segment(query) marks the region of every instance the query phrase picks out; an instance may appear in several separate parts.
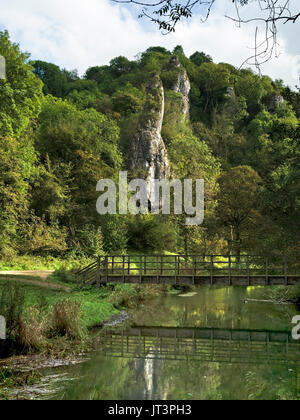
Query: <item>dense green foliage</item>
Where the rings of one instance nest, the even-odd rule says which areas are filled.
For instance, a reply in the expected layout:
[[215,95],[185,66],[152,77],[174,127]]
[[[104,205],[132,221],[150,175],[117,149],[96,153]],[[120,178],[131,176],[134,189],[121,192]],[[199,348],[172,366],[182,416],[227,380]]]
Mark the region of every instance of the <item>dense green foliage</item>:
[[[215,64],[210,56],[202,52],[196,52],[188,59],[180,45],[172,52],[160,47],[149,48],[133,62],[122,56],[114,59],[108,65],[89,68],[81,79],[75,71],[68,71],[53,64],[40,61],[30,62],[28,55],[22,53],[17,45],[11,43],[7,32],[0,32],[0,52],[7,60],[7,80],[0,80],[0,230],[1,234],[0,253],[2,257],[31,254],[69,257],[73,255],[91,256],[97,253],[123,251],[129,248],[152,251],[193,252],[256,252],[297,251],[299,247],[300,195],[299,137],[300,94],[266,76],[260,77],[248,69],[239,70],[226,63]],[[154,74],[161,76],[165,91],[165,112],[162,135],[167,147],[173,175],[177,178],[204,178],[206,182],[206,210],[204,226],[187,228],[180,216],[99,216],[96,211],[96,182],[102,178],[118,179],[118,171],[126,168],[130,142],[135,131],[145,102],[145,90],[147,82]],[[191,80],[190,118],[183,118],[179,94],[171,90],[179,70],[170,66],[171,55],[176,55]]]

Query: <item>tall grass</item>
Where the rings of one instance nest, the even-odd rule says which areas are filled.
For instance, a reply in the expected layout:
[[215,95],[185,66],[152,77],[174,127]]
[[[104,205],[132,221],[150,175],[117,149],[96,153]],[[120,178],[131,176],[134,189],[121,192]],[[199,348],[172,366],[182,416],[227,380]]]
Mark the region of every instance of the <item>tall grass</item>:
[[164,285],[142,285],[144,286],[136,285],[131,285],[116,285],[113,292],[109,295],[108,301],[114,305],[117,309],[124,308],[134,308],[142,302],[156,297],[168,291],[168,286]]
[[68,300],[62,300],[54,305],[53,310],[51,328],[52,333],[56,336],[66,336],[72,339],[77,339],[82,338],[83,332],[80,326],[81,304],[80,302]]
[[47,342],[46,338],[48,333],[49,327],[49,323],[48,318],[44,316],[42,312],[38,308],[34,307],[25,315],[21,318],[19,324],[16,339],[18,345],[22,347],[26,352],[30,352],[34,351],[41,350],[46,346]]
[[2,291],[0,297],[0,314],[6,318],[7,328],[7,338],[15,344],[14,347],[20,351],[26,353],[43,350],[47,348],[49,344],[49,338],[61,336],[65,336],[69,339],[80,339],[83,335],[84,330],[80,327],[81,303],[75,300],[63,299],[53,305],[48,306],[44,294],[38,295],[36,303],[26,307],[25,304],[25,293],[24,289],[20,284],[13,282],[6,282],[2,287]]
[[21,322],[23,315],[25,303],[25,292],[19,284],[13,284],[9,282],[5,282],[4,286],[2,289],[0,300],[0,314],[5,317],[6,320],[7,336],[13,338],[18,332]]

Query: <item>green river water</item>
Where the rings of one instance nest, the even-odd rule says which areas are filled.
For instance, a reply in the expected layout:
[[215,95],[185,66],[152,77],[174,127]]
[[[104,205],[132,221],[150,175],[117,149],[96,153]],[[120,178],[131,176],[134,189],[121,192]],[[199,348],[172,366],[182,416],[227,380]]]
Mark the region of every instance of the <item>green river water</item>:
[[[137,328],[131,338],[118,329],[118,334],[110,333],[104,344],[101,335],[96,340],[95,349],[88,362],[63,369],[69,380],[62,383],[54,398],[73,400],[83,399],[128,400],[162,399],[167,400],[182,399],[186,400],[195,399],[297,399],[300,395],[300,370],[294,357],[293,351],[298,352],[298,343],[289,338],[287,343],[268,343],[269,338],[264,342],[259,343],[246,341],[247,334],[251,336],[251,331],[264,331],[263,336],[271,337],[266,331],[286,332],[287,337],[291,335],[292,325],[291,318],[299,313],[294,305],[279,305],[271,303],[253,302],[247,303],[247,299],[258,299],[264,296],[264,288],[224,287],[203,287],[196,289],[196,294],[178,295],[170,295],[151,301],[134,314],[133,326],[152,328],[141,329]],[[210,329],[221,330],[223,335],[228,333],[228,339],[219,340],[211,335]],[[197,331],[207,329],[208,334],[205,340],[197,340]],[[243,342],[231,339],[243,330]],[[166,332],[173,337],[161,338]],[[144,337],[145,330],[149,332],[148,337]]]

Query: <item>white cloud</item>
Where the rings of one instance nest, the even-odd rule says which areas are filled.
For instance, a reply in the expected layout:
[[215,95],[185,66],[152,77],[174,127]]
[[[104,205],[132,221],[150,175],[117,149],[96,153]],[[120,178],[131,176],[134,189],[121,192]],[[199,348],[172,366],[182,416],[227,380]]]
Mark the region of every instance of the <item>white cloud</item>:
[[[200,16],[195,16],[191,21],[179,25],[175,34],[167,36],[161,35],[157,28],[150,26],[144,21],[136,18],[136,10],[125,8],[114,4],[109,0],[46,0],[9,0],[0,0],[1,13],[0,18],[0,28],[9,30],[13,40],[20,43],[22,49],[30,52],[34,58],[53,62],[69,69],[77,68],[82,74],[89,66],[106,64],[115,56],[124,55],[132,59],[138,53],[153,45],[161,45],[171,49],[180,43],[184,48],[188,56],[197,50],[204,51],[213,56],[216,62],[225,61],[238,66],[252,53],[247,47],[253,46],[253,27],[247,26],[239,29],[230,21],[224,18],[224,6],[228,1],[220,0],[220,6],[205,24],[200,24]],[[295,35],[300,32],[294,24],[294,33],[291,27],[283,28],[283,35],[280,41],[285,52],[278,59],[274,59],[263,67],[263,71],[274,78],[282,78],[292,86],[297,83],[300,72],[300,52],[297,43],[292,42],[293,47],[289,46]]]

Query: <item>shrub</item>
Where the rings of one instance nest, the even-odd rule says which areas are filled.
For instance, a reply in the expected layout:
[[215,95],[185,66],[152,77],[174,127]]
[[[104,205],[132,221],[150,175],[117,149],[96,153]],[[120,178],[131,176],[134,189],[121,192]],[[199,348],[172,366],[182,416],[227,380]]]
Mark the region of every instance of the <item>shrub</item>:
[[102,229],[104,241],[103,247],[104,251],[108,253],[119,252],[125,251],[127,248],[127,231],[126,227],[124,223],[124,219],[119,215],[106,215],[102,217],[103,224]]
[[81,303],[76,301],[66,300],[62,300],[54,305],[53,309],[52,324],[51,328],[53,336],[67,336],[72,339],[76,339],[82,337],[83,332],[81,331],[80,323]]
[[22,236],[22,241],[20,248],[23,253],[28,252],[32,254],[47,255],[50,253],[56,254],[60,254],[67,250],[66,239],[67,233],[67,229],[59,227],[57,224],[47,225],[45,218],[40,219],[32,214],[27,223],[23,227],[24,233],[20,236]]
[[0,314],[6,318],[7,333],[7,337],[15,342],[16,348],[26,350],[26,351],[39,350],[45,345],[45,338],[48,325],[48,320],[44,317],[42,315],[44,303],[42,301],[43,299],[41,295],[39,304],[37,307],[33,307],[29,310],[25,312],[25,296],[24,289],[19,284],[7,282],[2,289],[0,304]]
[[51,279],[55,281],[55,280],[58,281],[65,283],[73,284],[76,283],[76,277],[75,272],[76,270],[69,271],[64,269],[58,269],[60,270],[56,270],[51,276]]
[[45,346],[46,342],[46,333],[48,329],[48,318],[42,318],[41,313],[38,308],[31,308],[30,312],[27,314],[26,318],[21,318],[18,328],[16,339],[17,343],[21,346],[27,351],[41,350]]
[[7,335],[8,338],[13,338],[18,332],[22,317],[24,309],[25,299],[25,295],[23,290],[19,284],[13,283],[8,281],[2,289],[0,304],[0,314],[5,317],[6,321]]
[[170,219],[167,217],[151,215],[147,215],[141,215],[130,218],[128,224],[128,234],[129,240],[128,244],[134,249],[141,251],[147,250],[155,252],[162,252],[165,250],[173,250],[177,241],[175,226],[170,223]]
[[92,225],[88,224],[81,228],[76,234],[76,241],[77,239],[76,247],[81,250],[84,254],[92,256],[102,254],[103,252],[103,237],[102,232],[100,227],[96,228]]
[[138,285],[116,285],[114,291],[109,298],[109,302],[113,304],[117,308],[134,308],[140,303],[152,298],[156,297],[163,292],[167,290],[159,285],[143,285],[142,287]]

